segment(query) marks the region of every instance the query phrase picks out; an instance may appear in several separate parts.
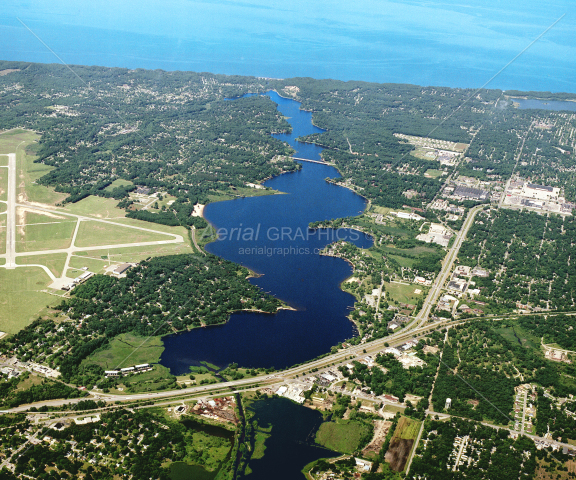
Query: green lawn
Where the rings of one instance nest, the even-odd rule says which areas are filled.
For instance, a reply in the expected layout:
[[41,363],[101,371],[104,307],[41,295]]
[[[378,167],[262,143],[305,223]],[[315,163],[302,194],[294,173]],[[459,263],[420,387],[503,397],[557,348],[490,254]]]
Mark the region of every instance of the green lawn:
[[[70,247],[71,242],[75,227],[75,222],[70,222],[66,221],[62,222],[45,224],[33,224],[24,226],[24,236],[21,232],[21,228],[17,229],[17,239],[16,252],[25,252],[49,250],[64,249]],[[53,219],[51,221],[58,221]]]
[[79,228],[75,244],[78,247],[85,247],[103,245],[126,244],[141,242],[162,241],[168,240],[171,238],[161,233],[153,233],[100,222],[88,221],[82,221]]
[[324,422],[320,427],[316,435],[316,442],[325,447],[343,453],[352,453],[358,449],[362,437],[369,432],[369,427],[363,424],[357,422],[345,420],[338,420],[335,422]]
[[7,204],[5,203],[0,203],[0,214],[1,214],[7,211]]
[[28,256],[22,256],[16,257],[16,263],[19,265],[23,265],[38,264],[47,266],[50,270],[56,277],[61,277],[67,256],[67,253],[57,253],[55,254],[38,255]]
[[49,305],[60,303],[60,298],[39,291],[50,283],[50,278],[40,267],[25,267],[12,270],[0,269],[0,330],[12,333],[16,333],[37,318],[39,312]]
[[[148,338],[139,336],[132,333],[125,333],[114,338],[110,343],[108,347],[91,355],[83,361],[83,365],[90,364],[96,364],[107,370],[118,368],[122,368],[138,364],[158,362],[163,351],[164,347],[161,337],[152,337]],[[144,374],[133,378],[141,378]]]

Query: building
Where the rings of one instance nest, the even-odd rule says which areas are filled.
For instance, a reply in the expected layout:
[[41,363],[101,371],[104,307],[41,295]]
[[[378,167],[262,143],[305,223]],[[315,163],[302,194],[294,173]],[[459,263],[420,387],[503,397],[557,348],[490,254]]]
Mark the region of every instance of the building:
[[117,377],[120,375],[120,371],[116,370],[113,370],[109,371],[105,371],[105,376],[108,377]]
[[489,192],[481,189],[472,188],[459,185],[454,188],[453,196],[462,198],[463,199],[470,199],[482,201],[486,201],[489,197]]
[[148,195],[151,191],[152,190],[148,187],[144,186],[137,186],[136,189],[136,193],[139,194],[144,195]]
[[446,398],[445,409],[447,409],[451,408],[451,398]]
[[116,267],[113,271],[114,274],[116,275],[120,275],[124,273],[130,268],[132,267],[132,264],[126,263]]

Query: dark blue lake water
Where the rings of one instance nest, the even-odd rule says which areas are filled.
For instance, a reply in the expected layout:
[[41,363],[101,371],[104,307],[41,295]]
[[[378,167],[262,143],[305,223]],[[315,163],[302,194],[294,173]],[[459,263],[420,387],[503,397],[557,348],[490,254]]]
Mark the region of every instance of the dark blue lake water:
[[514,102],[519,104],[518,109],[540,109],[558,111],[576,111],[576,102],[570,101],[554,101],[533,99],[511,98]]
[[[222,368],[232,362],[247,367],[284,368],[310,359],[329,351],[332,346],[355,335],[354,325],[346,318],[355,299],[340,289],[339,284],[352,274],[352,266],[340,259],[318,255],[318,250],[340,238],[367,249],[373,240],[354,230],[307,230],[309,222],[361,214],[366,205],[365,200],[350,190],[327,183],[324,179],[340,176],[336,168],[302,161],[302,171],[282,175],[268,181],[264,184],[286,194],[247,198],[209,204],[204,211],[205,218],[219,231],[220,240],[206,246],[209,252],[248,267],[262,276],[250,281],[298,310],[294,311],[283,310],[274,315],[244,312],[233,314],[227,324],[164,337],[165,349],[160,362],[176,374],[187,373],[190,366],[205,360]],[[279,104],[279,109],[293,125],[293,133],[282,138],[296,147],[298,156],[319,154],[322,148],[296,142],[295,137],[318,130],[310,124],[311,114],[298,110],[298,103],[269,92],[268,96]]]
[[246,477],[252,480],[293,480],[306,478],[301,472],[302,468],[309,463],[317,459],[339,456],[339,452],[334,452],[314,444],[316,433],[323,420],[321,413],[296,404],[285,398],[276,398],[257,401],[250,407],[259,426],[266,428],[272,426],[271,435],[265,442],[266,449],[264,457],[260,459],[252,460],[249,465],[253,472]]

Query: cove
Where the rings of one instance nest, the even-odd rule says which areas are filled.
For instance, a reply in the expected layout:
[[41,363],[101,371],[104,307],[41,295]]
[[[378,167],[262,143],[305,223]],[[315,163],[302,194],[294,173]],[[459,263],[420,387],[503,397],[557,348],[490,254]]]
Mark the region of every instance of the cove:
[[[204,211],[205,218],[217,229],[253,229],[260,234],[247,242],[234,235],[207,245],[208,252],[248,267],[260,276],[249,281],[294,307],[297,311],[283,310],[274,315],[249,312],[234,313],[226,324],[197,329],[164,337],[165,349],[159,362],[177,375],[189,372],[189,367],[206,361],[222,368],[233,362],[247,368],[270,367],[280,369],[304,362],[330,351],[330,347],[356,335],[355,327],[347,317],[354,303],[354,297],[342,291],[338,285],[352,274],[352,267],[342,259],[318,255],[318,251],[335,240],[343,239],[363,248],[371,246],[373,240],[354,230],[308,230],[308,224],[314,221],[358,215],[365,210],[366,200],[348,189],[328,183],[324,179],[339,177],[338,171],[329,165],[301,162],[303,167],[300,171],[281,175],[265,182],[266,186],[286,193],[279,195],[244,198],[208,204]],[[278,104],[278,108],[293,126],[292,134],[274,135],[297,150],[294,157],[320,159],[321,147],[296,142],[297,136],[322,131],[311,124],[311,112],[300,111],[298,102],[283,98],[271,91],[267,95]]]

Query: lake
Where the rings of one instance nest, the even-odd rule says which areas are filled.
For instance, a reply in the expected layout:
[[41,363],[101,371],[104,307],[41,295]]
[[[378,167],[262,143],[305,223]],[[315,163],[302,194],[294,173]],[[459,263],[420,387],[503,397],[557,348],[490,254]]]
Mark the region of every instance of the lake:
[[518,109],[538,109],[558,111],[576,111],[576,102],[570,101],[556,101],[546,100],[530,99],[526,99],[511,97],[512,101],[518,104]]
[[[331,347],[356,335],[355,326],[347,317],[354,303],[354,297],[340,289],[340,283],[352,274],[352,267],[344,260],[317,254],[321,249],[337,240],[347,240],[362,248],[371,247],[373,240],[354,230],[342,229],[308,230],[309,222],[358,215],[367,207],[365,199],[348,189],[328,183],[324,180],[341,176],[336,169],[328,165],[300,162],[303,166],[302,171],[281,175],[265,182],[266,186],[287,193],[279,195],[244,198],[208,204],[203,215],[215,228],[230,232],[233,228],[246,231],[250,228],[260,233],[250,241],[242,241],[242,235],[233,235],[207,245],[209,252],[247,267],[262,276],[249,281],[286,302],[298,311],[283,310],[274,315],[249,312],[234,313],[227,324],[198,329],[164,337],[165,348],[160,363],[169,368],[174,375],[188,373],[190,365],[199,365],[202,360],[223,368],[233,362],[245,367],[285,368],[329,352]],[[277,103],[279,109],[293,126],[292,134],[280,136],[297,150],[296,156],[308,155],[318,159],[321,147],[296,142],[295,137],[320,130],[311,124],[311,113],[299,110],[299,103],[269,92],[268,96]]]
[[491,82],[491,88],[546,91],[576,91],[576,46],[574,41],[576,3],[569,0],[538,2],[531,0],[485,1],[481,0],[429,2],[413,0],[359,0],[355,2],[245,0],[239,3],[226,0],[136,0],[85,2],[58,0],[43,2],[5,0],[0,3],[0,42],[3,59],[56,63],[60,61],[75,64],[206,72],[281,78],[300,76],[457,87],[478,88],[515,57],[565,13],[562,19]]

